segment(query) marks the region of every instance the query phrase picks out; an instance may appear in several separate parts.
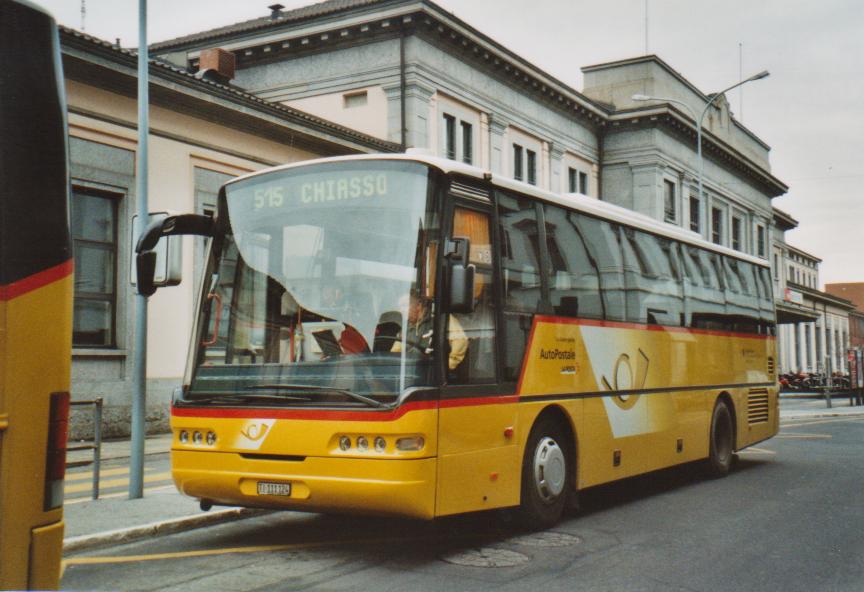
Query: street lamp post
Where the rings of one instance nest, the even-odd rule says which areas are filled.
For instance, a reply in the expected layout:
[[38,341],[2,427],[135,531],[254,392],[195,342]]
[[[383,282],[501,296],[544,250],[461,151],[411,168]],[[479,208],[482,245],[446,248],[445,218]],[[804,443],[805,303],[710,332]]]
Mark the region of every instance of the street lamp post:
[[767,77],[771,74],[766,69],[717,93],[709,99],[700,116],[697,118],[692,108],[687,104],[677,99],[656,97],[640,94],[636,94],[632,96],[632,100],[637,101],[654,101],[672,103],[683,106],[690,114],[696,123],[697,133],[697,158],[699,165],[698,188],[699,199],[703,200],[703,184],[704,168],[702,152],[702,122],[708,110],[720,96],[731,90],[749,82],[762,79]]

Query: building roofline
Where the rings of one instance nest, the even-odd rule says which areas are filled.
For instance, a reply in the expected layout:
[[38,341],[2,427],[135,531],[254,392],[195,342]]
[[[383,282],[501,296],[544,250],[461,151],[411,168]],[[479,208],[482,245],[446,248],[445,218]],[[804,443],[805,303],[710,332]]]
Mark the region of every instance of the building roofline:
[[[150,75],[157,80],[177,82],[210,96],[218,96],[238,106],[274,116],[286,123],[303,126],[308,129],[309,136],[318,140],[356,150],[374,150],[388,152],[402,150],[398,144],[380,139],[288,106],[271,102],[245,92],[236,87],[198,78],[191,72],[155,58],[150,58]],[[137,78],[137,51],[121,48],[107,41],[86,34],[68,27],[59,26],[61,48],[65,50],[78,49],[88,54],[101,57],[117,65],[133,69],[131,74]]]
[[851,310],[856,310],[855,305],[849,300],[829,294],[825,292],[792,282],[787,282],[790,288],[800,292],[814,299],[819,301],[833,304],[837,306]]
[[[702,91],[660,57],[654,54],[641,56],[587,66],[581,68],[582,73],[587,73],[624,66],[650,62],[654,62],[673,76],[683,85],[702,99],[706,104],[712,99],[714,95],[708,95]],[[766,150],[770,150],[771,147],[735,118],[730,116],[730,118],[737,128],[746,134]]]
[[[522,72],[523,77],[535,79],[534,86],[554,89],[602,122],[610,112],[608,106],[593,100],[535,65],[456,16],[429,0],[331,0],[320,4],[328,5],[328,9],[320,11],[321,5],[310,5],[320,10],[307,12],[293,19],[289,15],[303,11],[311,6],[284,13],[287,17],[276,21],[264,18],[228,26],[151,45],[153,53],[165,54],[177,50],[187,50],[214,46],[217,41],[249,39],[250,43],[254,38],[269,31],[276,33],[281,29],[288,35],[296,25],[326,18],[338,13],[349,15],[361,13],[371,21],[376,20],[376,13],[388,8],[388,18],[406,17],[419,12],[428,18],[437,20],[441,25],[451,28],[466,40],[495,55],[495,59],[510,62],[514,73]],[[345,27],[344,23],[334,22],[328,32],[342,31]],[[316,30],[314,35],[326,35],[325,30]],[[279,35],[275,35],[268,43],[279,40]],[[339,39],[339,35],[332,34],[332,39]]]
[[824,260],[803,250],[793,246],[793,245],[787,243],[787,248],[791,251],[795,253],[803,256],[820,263]]
[[772,214],[775,221],[782,222],[784,227],[783,230],[790,230],[795,228],[800,224],[796,219],[786,212],[776,207],[772,207]]

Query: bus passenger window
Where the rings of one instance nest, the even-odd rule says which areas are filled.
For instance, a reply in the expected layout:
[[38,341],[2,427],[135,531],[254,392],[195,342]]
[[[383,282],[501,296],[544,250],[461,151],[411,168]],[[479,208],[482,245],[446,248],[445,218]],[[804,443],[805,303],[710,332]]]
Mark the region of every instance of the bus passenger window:
[[544,208],[545,227],[551,267],[548,271],[550,286],[550,298],[555,315],[595,319],[603,319],[603,314],[597,265],[589,254],[586,245],[586,240],[575,221],[574,215],[559,207],[546,204]]
[[498,196],[498,213],[500,225],[500,245],[498,250],[501,261],[504,317],[503,339],[505,339],[504,380],[516,381],[519,377],[526,347],[535,313],[539,312],[542,300],[540,241],[536,207],[531,201],[500,192]]
[[605,319],[617,321],[625,321],[625,302],[624,275],[621,247],[618,238],[618,225],[580,214],[570,213],[570,219],[576,226],[580,232],[580,236],[584,238],[586,249],[591,258],[596,264],[599,274],[599,286],[602,296],[602,307]]
[[449,316],[456,319],[456,323],[449,322],[451,332],[461,329],[468,341],[468,348],[464,359],[457,367],[451,370],[449,379],[456,384],[492,383],[496,381],[496,343],[494,297],[492,290],[492,249],[488,214],[474,210],[458,207],[454,211],[452,237],[468,237],[470,241],[469,261],[476,266],[475,279],[475,311],[469,314],[454,314]]

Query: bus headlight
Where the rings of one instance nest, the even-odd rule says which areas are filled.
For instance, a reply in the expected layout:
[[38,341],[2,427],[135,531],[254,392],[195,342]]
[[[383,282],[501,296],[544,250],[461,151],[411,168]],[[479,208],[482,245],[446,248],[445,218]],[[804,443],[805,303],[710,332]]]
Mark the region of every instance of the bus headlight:
[[206,442],[209,446],[213,446],[215,443],[217,438],[215,432],[209,431],[208,432],[206,436]]
[[203,439],[201,432],[197,431],[195,431],[192,438],[193,444],[201,444]]
[[339,439],[339,446],[340,450],[344,451],[348,451],[351,447],[351,439],[347,436],[341,436]]
[[368,450],[369,444],[368,439],[364,436],[359,436],[357,439],[357,444],[358,450],[363,451],[364,451]]
[[376,452],[383,453],[386,448],[386,442],[383,437],[377,436],[374,441],[374,448]]
[[187,444],[189,441],[189,432],[185,430],[181,430],[183,431],[180,431],[178,439],[181,444]]

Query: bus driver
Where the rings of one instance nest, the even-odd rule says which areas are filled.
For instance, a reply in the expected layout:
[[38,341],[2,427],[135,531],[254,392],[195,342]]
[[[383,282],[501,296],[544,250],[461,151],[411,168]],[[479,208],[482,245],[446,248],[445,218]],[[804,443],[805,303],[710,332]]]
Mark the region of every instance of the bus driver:
[[[400,308],[404,311],[407,305],[407,311],[403,318],[407,317],[407,331],[404,335],[404,339],[408,347],[418,350],[425,354],[432,354],[433,334],[432,317],[430,313],[428,304],[412,290],[409,299],[403,297]],[[468,340],[461,325],[454,315],[449,315],[449,322],[448,335],[449,345],[448,366],[449,370],[455,370],[464,359],[468,348]],[[402,348],[403,335],[401,330],[393,344],[390,352],[400,352]]]

